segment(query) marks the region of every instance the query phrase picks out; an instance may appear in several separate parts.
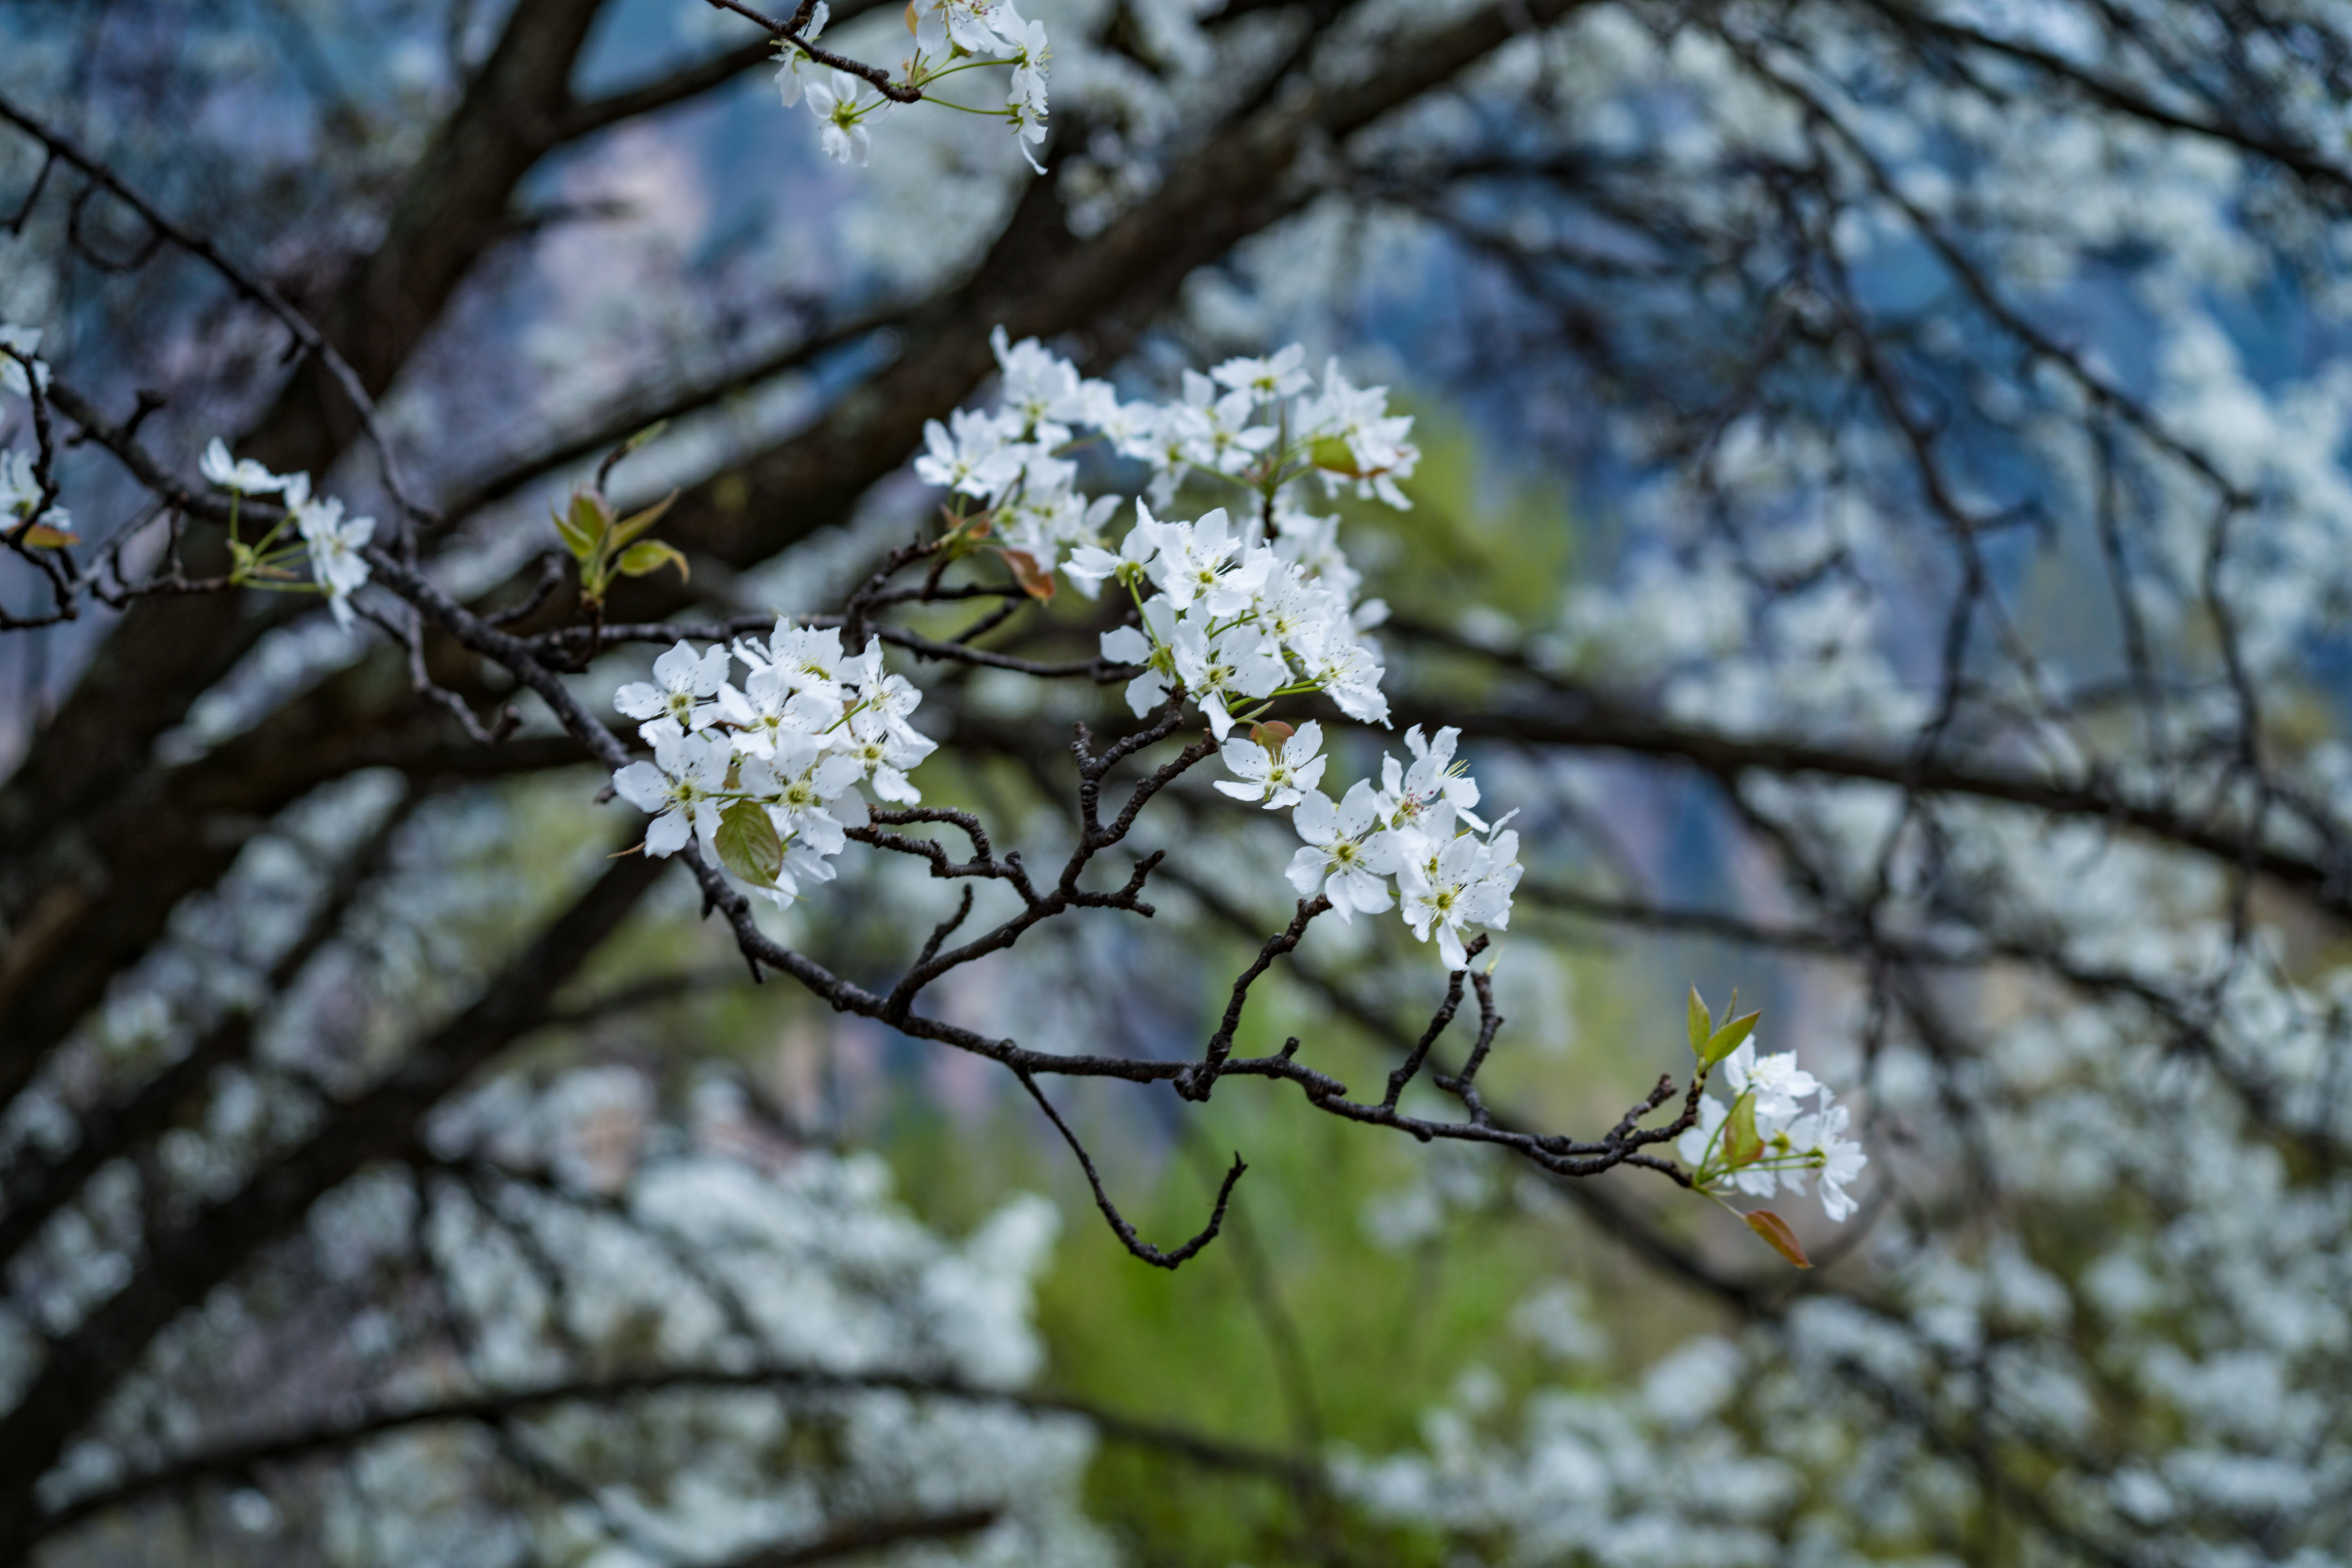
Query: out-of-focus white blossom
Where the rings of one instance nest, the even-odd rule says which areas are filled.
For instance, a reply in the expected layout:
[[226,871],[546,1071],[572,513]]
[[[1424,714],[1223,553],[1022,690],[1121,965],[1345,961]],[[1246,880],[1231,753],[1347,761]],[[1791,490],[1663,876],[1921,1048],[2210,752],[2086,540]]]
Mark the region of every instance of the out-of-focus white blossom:
[[330,608],[338,623],[348,627],[355,617],[349,601],[352,594],[369,580],[371,569],[361,552],[372,542],[375,526],[373,517],[343,518],[343,503],[337,498],[310,499],[306,497],[289,509],[299,535],[307,546],[315,580],[328,596]]
[[871,156],[871,136],[867,122],[881,118],[893,107],[870,83],[838,70],[830,72],[828,82],[807,82],[803,91],[813,113],[823,126],[821,140],[825,153],[838,163],[866,164]]
[[256,460],[233,458],[225,442],[215,437],[205,448],[199,464],[200,473],[211,483],[241,495],[274,494],[286,487],[289,478],[273,473]]
[[[809,56],[803,50],[785,42],[775,58],[780,63],[774,77],[782,105],[788,108],[799,102],[807,85],[803,79],[803,68],[811,63]],[[800,37],[805,42],[814,44],[818,40],[829,19],[829,5],[824,0],[819,0]]]

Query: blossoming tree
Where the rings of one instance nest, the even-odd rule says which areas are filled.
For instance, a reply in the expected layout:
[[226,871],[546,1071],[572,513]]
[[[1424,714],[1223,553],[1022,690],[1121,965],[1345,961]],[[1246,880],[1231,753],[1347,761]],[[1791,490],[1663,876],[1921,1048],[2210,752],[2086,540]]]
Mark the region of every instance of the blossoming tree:
[[[339,74],[362,37],[290,31],[282,71],[238,35],[2,22],[10,272],[0,285],[0,620],[26,696],[0,810],[1,1155],[0,1554],[104,1555],[120,1531],[299,1535],[338,1559],[810,1562],[885,1549],[1036,1563],[1111,1555],[1075,1490],[1091,1443],[1125,1442],[1297,1489],[1303,1554],[1334,1555],[1335,1510],[1500,1561],[2331,1561],[2343,1538],[2343,1266],[2342,752],[2327,663],[2345,593],[2339,265],[2352,34],[2324,7],[1572,5],[908,5],[678,6],[657,26],[587,0],[369,16],[398,68],[356,88]],[[752,982],[1000,1073],[1066,1150],[1123,1253],[1171,1270],[1213,1247],[1247,1190],[1237,1153],[1189,1241],[1147,1240],[1065,1102],[1090,1079],[1199,1106],[1221,1087],[1432,1146],[1427,1214],[1565,1201],[1649,1273],[1739,1320],[1609,1392],[1460,1396],[1415,1453],[1276,1452],[1038,1391],[1025,1297],[1052,1222],[1024,1202],[951,1245],[892,1207],[871,1159],[829,1151],[723,1070],[664,1101],[630,1071],[536,1072],[533,1045],[717,984],[654,916],[681,895]],[[1553,941],[1592,921],[1793,955],[1807,1048],[1738,1005],[1651,1009],[1675,1069],[1588,1128],[1544,1115],[1504,1004]],[[1438,313],[1386,339],[1505,439],[1551,452],[1628,545],[1568,586],[1399,568],[1423,456],[1357,322]],[[1244,956],[1181,1050],[1149,977],[1238,932]],[[1738,884],[1697,889],[1624,846],[1691,811]],[[1525,1320],[1571,1364],[1600,1357],[1592,1303],[1566,1289]],[[1329,1029],[1268,1037],[1276,993],[1316,997]],[[1386,1076],[1350,1085],[1340,1036],[1386,1049]],[[674,121],[748,75],[716,131]],[[681,18],[698,52],[640,74]]]

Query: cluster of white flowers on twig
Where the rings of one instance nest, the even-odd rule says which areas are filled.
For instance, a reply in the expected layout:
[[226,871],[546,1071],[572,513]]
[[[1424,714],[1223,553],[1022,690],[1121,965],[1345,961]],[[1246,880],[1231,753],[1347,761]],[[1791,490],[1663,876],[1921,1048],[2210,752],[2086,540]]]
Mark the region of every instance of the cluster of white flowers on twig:
[[922,694],[901,676],[884,673],[878,638],[855,658],[845,657],[837,628],[802,629],[781,618],[767,643],[739,638],[732,651],[750,669],[740,689],[730,679],[730,654],[716,645],[698,654],[683,640],[654,661],[656,683],[632,682],[616,693],[615,707],[634,719],[656,756],[615,771],[614,785],[622,796],[655,816],[643,845],[647,855],[666,857],[697,838],[704,854],[752,892],[782,907],[797,899],[801,882],[830,881],[835,873],[828,859],[845,846],[845,825],[835,812],[858,805],[857,785],[866,782],[882,799],[912,804],[921,797],[905,775],[936,748],[907,721]]
[[[1303,840],[1288,875],[1303,897],[1327,896],[1342,920],[1391,909],[1394,879],[1406,923],[1454,970],[1465,966],[1468,934],[1507,926],[1516,881],[1517,835],[1473,814],[1480,792],[1453,760],[1458,731],[1409,732],[1410,769],[1387,757],[1381,789],[1360,780],[1336,805],[1319,791],[1321,727],[1268,721],[1276,700],[1318,693],[1359,722],[1387,723],[1381,653],[1363,633],[1386,616],[1383,604],[1356,600],[1360,581],[1337,539],[1338,518],[1307,511],[1299,492],[1309,483],[1408,507],[1398,483],[1418,462],[1408,417],[1388,412],[1385,388],[1354,386],[1334,360],[1317,388],[1299,345],[1184,374],[1178,402],[1128,402],[1033,341],[1009,344],[1001,328],[993,342],[1002,374],[1001,406],[929,424],[918,476],[984,507],[958,526],[986,526],[1017,572],[1048,591],[1055,570],[1090,597],[1110,584],[1134,598],[1136,620],[1102,636],[1103,657],[1138,668],[1126,698],[1139,717],[1181,691],[1202,710],[1238,780],[1217,787],[1273,810],[1292,807]],[[1120,502],[1078,493],[1073,452],[1095,441],[1151,470],[1132,526],[1115,552],[1100,531]],[[1158,518],[1193,477],[1242,491],[1241,521],[1221,506],[1188,521]]]
[[[253,459],[234,458],[225,442],[215,437],[203,455],[198,468],[205,479],[232,495],[229,545],[235,582],[256,587],[323,593],[338,623],[348,627],[355,619],[350,596],[369,580],[371,569],[362,552],[374,535],[373,517],[347,517],[340,498],[312,495],[310,477],[305,472],[277,474]],[[247,497],[279,496],[283,513],[257,540],[247,542],[240,538],[236,508]],[[289,565],[295,555],[306,553],[313,582],[299,584]],[[289,522],[298,542],[280,542]]]
[[[776,85],[786,108],[804,100],[823,128],[822,143],[828,155],[844,163],[866,163],[871,156],[870,127],[901,103],[923,99],[965,112],[1006,119],[1031,168],[1045,173],[1033,150],[1045,138],[1051,49],[1044,24],[1022,17],[1011,0],[936,0],[927,6],[907,8],[916,50],[902,64],[900,80],[886,87],[838,68],[827,68],[819,81],[810,67],[832,65],[827,52],[815,47],[829,19],[829,5],[819,1],[810,11],[805,25],[778,39]],[[982,110],[930,95],[939,81],[969,70],[996,65],[1012,68],[1003,109]]]
[[[1513,889],[1520,879],[1517,833],[1507,827],[1508,815],[1490,826],[1468,809],[1478,798],[1477,785],[1451,760],[1459,731],[1449,726],[1427,742],[1417,725],[1405,736],[1415,761],[1404,768],[1392,754],[1384,755],[1382,784],[1377,792],[1370,780],[1358,780],[1336,805],[1313,786],[1323,760],[1314,760],[1315,776],[1287,792],[1297,801],[1293,821],[1305,844],[1294,855],[1286,875],[1303,898],[1323,894],[1344,922],[1356,911],[1379,914],[1392,906],[1388,879],[1395,879],[1403,919],[1420,941],[1434,939],[1449,971],[1467,966],[1466,935],[1481,928],[1507,929]],[[1255,752],[1275,758],[1275,770],[1303,774],[1306,761],[1296,753],[1319,744],[1319,727],[1310,721],[1286,739],[1266,746],[1228,742],[1223,757],[1231,769],[1249,779],[1262,768]],[[1226,793],[1255,799],[1253,784],[1219,784]],[[1270,809],[1284,804],[1281,792],[1269,786],[1265,802]]]
[[[1720,1064],[1733,1097],[1728,1105],[1708,1094],[1696,1100],[1698,1121],[1679,1136],[1675,1151],[1689,1166],[1694,1188],[1723,1202],[1732,1191],[1768,1199],[1780,1190],[1802,1194],[1808,1172],[1819,1172],[1822,1207],[1832,1220],[1844,1221],[1857,1206],[1843,1188],[1858,1178],[1867,1160],[1860,1143],[1845,1137],[1850,1112],[1815,1076],[1800,1067],[1794,1051],[1759,1056],[1752,1035],[1757,1014],[1714,1022],[1695,989],[1689,1001],[1689,1042],[1699,1061],[1698,1086],[1705,1087],[1711,1069]],[[1759,1209],[1743,1215],[1753,1228],[1784,1252],[1795,1244],[1778,1216]],[[1727,1013],[1737,1012],[1737,994]]]

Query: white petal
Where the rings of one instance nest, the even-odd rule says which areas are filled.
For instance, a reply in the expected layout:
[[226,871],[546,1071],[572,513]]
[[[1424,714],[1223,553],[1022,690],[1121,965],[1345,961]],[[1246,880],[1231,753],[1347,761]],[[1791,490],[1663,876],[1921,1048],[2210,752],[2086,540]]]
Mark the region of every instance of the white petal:
[[647,812],[661,810],[667,798],[668,781],[652,763],[638,760],[615,772],[613,781],[616,792],[632,804]]
[[645,853],[655,858],[667,857],[683,847],[689,837],[689,826],[683,811],[674,808],[657,816],[648,827],[645,841]]

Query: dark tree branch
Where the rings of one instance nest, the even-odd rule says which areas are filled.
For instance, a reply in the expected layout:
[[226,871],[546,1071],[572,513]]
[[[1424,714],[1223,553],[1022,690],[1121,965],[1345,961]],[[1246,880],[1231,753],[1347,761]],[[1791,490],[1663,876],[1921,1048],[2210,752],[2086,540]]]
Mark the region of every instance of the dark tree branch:
[[1222,1181],[1207,1226],[1192,1239],[1169,1252],[1143,1240],[1109,1199],[1092,1160],[1080,1141],[1025,1069],[1015,1068],[1016,1077],[1055,1126],[1080,1164],[1102,1216],[1129,1252],[1142,1261],[1172,1271],[1197,1254],[1216,1237],[1223,1225],[1233,1191],[1247,1167],[1237,1152]]

